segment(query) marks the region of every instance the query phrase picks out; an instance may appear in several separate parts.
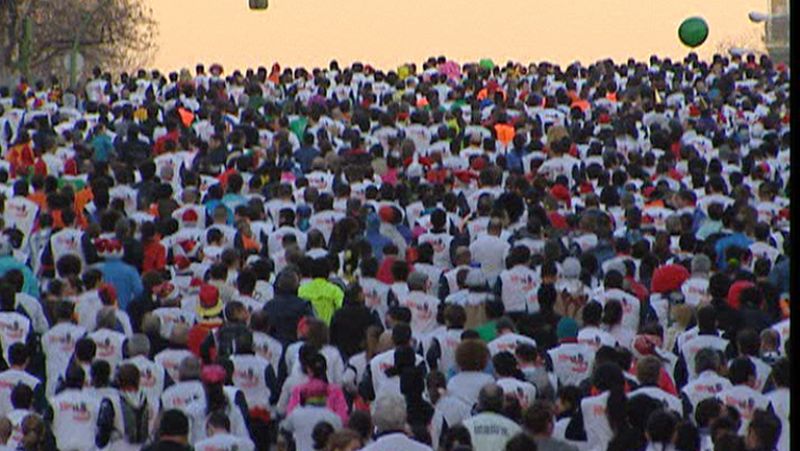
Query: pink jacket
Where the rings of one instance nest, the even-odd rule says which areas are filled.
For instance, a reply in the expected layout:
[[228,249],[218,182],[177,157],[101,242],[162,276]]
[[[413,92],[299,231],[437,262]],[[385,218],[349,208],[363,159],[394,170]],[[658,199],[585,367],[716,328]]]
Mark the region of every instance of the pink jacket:
[[328,384],[318,379],[313,379],[306,383],[297,386],[292,389],[287,408],[287,416],[293,411],[296,406],[300,405],[301,398],[301,394],[304,390],[308,390],[318,392],[324,390],[326,391],[326,407],[340,417],[343,424],[347,424],[348,416],[348,407],[341,387],[335,384]]

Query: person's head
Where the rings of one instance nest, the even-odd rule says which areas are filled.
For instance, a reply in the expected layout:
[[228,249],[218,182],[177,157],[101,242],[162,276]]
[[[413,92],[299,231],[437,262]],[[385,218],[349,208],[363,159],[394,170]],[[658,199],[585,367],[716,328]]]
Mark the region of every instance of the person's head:
[[455,356],[456,363],[461,371],[481,372],[487,366],[490,356],[489,349],[483,341],[475,339],[466,339],[461,342],[456,349]]
[[91,338],[85,337],[78,340],[75,346],[74,355],[77,361],[84,363],[89,363],[93,361],[97,350],[96,344]]
[[443,435],[441,439],[440,448],[446,451],[461,451],[472,450],[472,441],[470,432],[464,425],[459,423],[450,427]]
[[479,392],[477,404],[477,410],[480,412],[485,412],[502,413],[504,406],[504,393],[502,388],[496,384],[490,383],[483,386]]
[[26,345],[22,343],[13,343],[9,349],[8,353],[10,366],[14,368],[26,368],[29,358],[29,351]]
[[732,361],[729,367],[728,376],[732,385],[741,385],[754,386],[756,381],[756,376],[755,367],[751,360],[747,357],[738,357]]
[[184,358],[180,363],[178,367],[178,379],[182,382],[184,381],[199,380],[201,371],[201,362],[199,358],[192,355]]
[[27,385],[19,381],[11,390],[10,397],[11,406],[15,409],[28,410],[32,407],[34,395],[33,389]]
[[31,414],[24,417],[21,424],[21,430],[22,436],[21,443],[22,449],[29,450],[43,449],[44,442],[46,438],[46,427],[43,419],[38,414]]
[[518,433],[509,439],[506,443],[504,451],[536,451],[538,448],[535,440],[530,436],[524,433]]
[[603,310],[602,323],[610,327],[618,325],[622,322],[623,312],[622,303],[616,299],[608,300]]
[[758,449],[769,450],[775,450],[780,438],[782,425],[780,420],[772,411],[760,409],[756,409],[753,414],[748,427],[745,440],[748,448],[754,450]]
[[220,411],[216,411],[211,413],[206,421],[206,433],[209,438],[217,434],[224,433],[230,433],[231,427],[230,420],[224,412]]
[[280,272],[277,277],[275,283],[275,289],[278,294],[292,295],[296,295],[299,285],[299,275],[296,270],[289,268]]
[[716,311],[714,307],[710,305],[705,305],[697,310],[697,326],[700,333],[716,333],[717,329],[717,320]]
[[711,371],[718,372],[721,367],[722,362],[722,358],[719,352],[712,348],[707,347],[699,350],[695,356],[695,370],[697,374],[707,371]]
[[645,434],[649,442],[656,444],[668,444],[672,442],[673,435],[678,423],[678,418],[670,411],[666,409],[658,409],[650,414],[647,420]]
[[140,384],[141,374],[138,367],[130,363],[127,363],[120,366],[117,370],[116,376],[117,386],[120,391],[138,391]]
[[760,348],[760,338],[755,329],[749,327],[739,331],[736,336],[737,348],[740,356],[758,356]]
[[150,341],[146,334],[135,334],[129,339],[128,339],[125,345],[125,349],[128,357],[131,358],[138,356],[143,356],[147,357],[150,352]]
[[777,330],[773,329],[765,329],[761,331],[760,339],[760,351],[762,355],[775,352],[780,353],[781,337]]
[[511,352],[504,351],[496,354],[492,357],[492,365],[498,378],[505,377],[509,377],[513,378],[520,375],[520,371],[518,367],[518,363],[515,357]]
[[708,428],[714,420],[720,417],[724,412],[724,405],[722,401],[715,397],[709,397],[700,401],[695,408],[694,416],[695,422],[699,428]]
[[595,301],[589,301],[584,307],[582,314],[582,320],[584,326],[597,326],[600,324],[603,313],[603,306],[599,302]]
[[0,417],[0,444],[6,444],[12,433],[13,427],[10,420],[6,417]]
[[80,390],[83,386],[86,379],[86,375],[85,372],[81,366],[76,364],[70,364],[65,373],[63,384],[63,389],[75,389]]
[[414,291],[418,291],[425,292],[428,287],[428,276],[424,273],[415,271],[408,275],[407,283],[409,290]]
[[551,402],[544,400],[537,400],[524,411],[523,418],[523,425],[527,431],[535,436],[539,436],[550,437],[553,433],[555,413],[555,407]]
[[636,375],[638,380],[642,386],[657,386],[660,378],[662,363],[656,356],[645,356],[636,362]]
[[158,436],[161,441],[173,442],[184,445],[188,443],[189,427],[189,419],[181,410],[175,409],[168,409],[161,416],[158,429]]
[[790,378],[791,365],[789,359],[784,357],[775,362],[772,366],[771,378],[776,387],[781,388],[789,388],[791,379]]
[[358,434],[362,441],[366,441],[371,438],[373,431],[373,425],[371,416],[369,411],[363,410],[353,410],[348,419],[347,427]]
[[464,307],[459,305],[453,304],[448,304],[445,308],[443,313],[445,324],[448,328],[455,329],[463,329],[466,322],[466,311]]
[[606,416],[613,430],[620,430],[624,423],[626,415],[625,408],[626,397],[624,392],[625,380],[622,369],[616,363],[608,362],[600,365],[595,368],[592,377],[592,382],[595,387],[602,392],[608,391],[609,395],[606,406]]
[[399,394],[386,392],[377,397],[372,407],[372,419],[375,427],[378,433],[393,431],[400,431],[404,429],[406,424],[406,402],[404,397]]
[[327,444],[324,451],[354,451],[359,449],[364,445],[364,441],[359,433],[351,429],[342,429],[335,432],[328,437]]

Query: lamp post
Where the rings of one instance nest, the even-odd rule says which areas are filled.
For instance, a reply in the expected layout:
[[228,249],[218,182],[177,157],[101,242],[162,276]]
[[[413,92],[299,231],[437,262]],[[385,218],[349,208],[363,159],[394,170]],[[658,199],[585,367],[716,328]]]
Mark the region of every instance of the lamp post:
[[790,15],[788,11],[786,12],[771,14],[755,11],[749,13],[748,17],[750,21],[757,24],[761,23],[765,23],[765,43],[771,58],[777,61],[788,62],[789,58],[789,49],[790,35],[789,19]]

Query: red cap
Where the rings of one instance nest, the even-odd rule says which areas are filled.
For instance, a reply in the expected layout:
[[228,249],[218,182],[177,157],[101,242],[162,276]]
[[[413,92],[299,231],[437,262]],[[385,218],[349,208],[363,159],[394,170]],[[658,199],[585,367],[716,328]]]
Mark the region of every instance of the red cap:
[[199,297],[202,308],[209,308],[213,307],[217,304],[219,297],[219,291],[214,285],[205,284],[201,286]]
[[486,161],[483,157],[479,157],[474,159],[473,159],[470,165],[471,169],[478,171],[483,170],[486,166]]
[[98,290],[98,294],[101,300],[105,304],[112,304],[116,302],[117,298],[117,293],[116,288],[112,285],[108,283],[102,283]]
[[195,210],[191,209],[187,209],[182,215],[181,218],[183,222],[188,222],[192,223],[198,221],[198,215]]
[[741,280],[740,281],[734,282],[729,289],[727,296],[727,301],[729,305],[733,308],[738,310],[740,307],[740,299],[741,291],[747,288],[756,287],[751,281]]
[[565,202],[569,207],[571,204],[571,195],[569,189],[565,186],[561,184],[556,184],[550,189],[550,194],[558,200]]
[[690,277],[690,273],[684,266],[677,264],[669,264],[659,267],[654,271],[651,282],[651,292],[658,293],[668,293],[674,291],[679,290],[683,283]]
[[378,214],[379,218],[384,222],[388,223],[393,221],[395,216],[394,209],[390,206],[384,206],[379,209]]

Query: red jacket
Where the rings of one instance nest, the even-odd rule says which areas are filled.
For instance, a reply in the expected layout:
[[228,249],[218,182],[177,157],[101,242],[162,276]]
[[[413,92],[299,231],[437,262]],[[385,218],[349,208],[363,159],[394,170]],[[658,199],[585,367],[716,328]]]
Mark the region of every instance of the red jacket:
[[166,266],[166,258],[167,254],[165,248],[159,241],[154,239],[146,243],[143,250],[144,256],[142,266],[142,274],[146,273],[150,271],[158,271],[163,270]]
[[[215,320],[212,322],[202,322],[198,323],[190,329],[187,339],[187,349],[197,357],[202,359],[201,352],[201,346],[203,342],[207,337],[209,333],[215,332],[222,324],[222,320]],[[213,362],[216,358],[216,349],[212,348],[210,351],[210,358]]]

